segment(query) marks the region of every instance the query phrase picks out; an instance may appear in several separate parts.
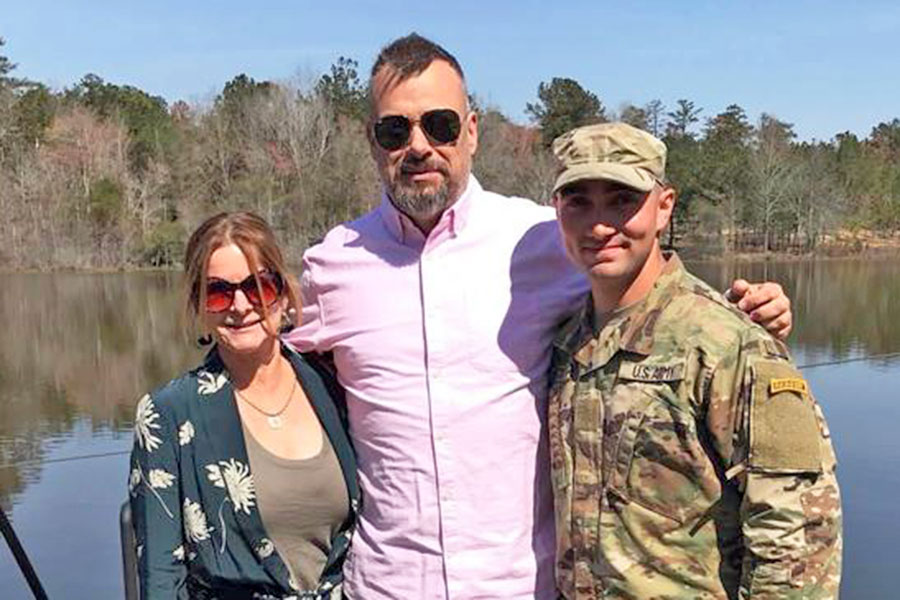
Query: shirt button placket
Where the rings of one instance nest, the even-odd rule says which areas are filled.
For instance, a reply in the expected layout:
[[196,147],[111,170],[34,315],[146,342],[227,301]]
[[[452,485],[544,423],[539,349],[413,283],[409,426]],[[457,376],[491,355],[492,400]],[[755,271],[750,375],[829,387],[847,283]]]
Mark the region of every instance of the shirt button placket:
[[453,464],[450,441],[447,436],[446,425],[452,399],[447,396],[443,373],[444,351],[446,347],[445,335],[447,328],[442,303],[444,292],[441,286],[444,280],[441,276],[440,254],[426,244],[420,259],[422,294],[429,395],[428,399],[431,424],[435,482],[437,487],[442,550],[447,598],[453,598],[451,583],[453,579],[451,564],[454,551],[453,538],[455,517],[453,509],[451,468]]

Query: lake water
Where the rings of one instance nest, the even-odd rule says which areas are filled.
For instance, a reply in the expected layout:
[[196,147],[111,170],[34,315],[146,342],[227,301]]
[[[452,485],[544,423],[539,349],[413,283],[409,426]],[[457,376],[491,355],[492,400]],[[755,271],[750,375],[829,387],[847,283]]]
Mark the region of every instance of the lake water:
[[[197,362],[202,355],[183,337],[177,321],[179,275],[162,273],[127,274],[0,274],[0,321],[5,329],[0,345],[0,499],[51,598],[99,599],[123,597],[117,510],[126,496],[127,453],[130,448],[133,408],[139,396]],[[895,511],[900,487],[900,356],[878,358],[900,350],[900,261],[838,261],[781,263],[695,264],[691,268],[721,290],[735,275],[782,282],[794,301],[795,329],[790,341],[797,363],[804,366],[851,358],[861,361],[810,367],[804,371],[827,416],[837,450],[845,514],[845,532],[843,597],[853,599],[895,599],[894,571],[900,561],[899,526]],[[30,598],[28,589],[5,543],[0,540],[0,599]]]

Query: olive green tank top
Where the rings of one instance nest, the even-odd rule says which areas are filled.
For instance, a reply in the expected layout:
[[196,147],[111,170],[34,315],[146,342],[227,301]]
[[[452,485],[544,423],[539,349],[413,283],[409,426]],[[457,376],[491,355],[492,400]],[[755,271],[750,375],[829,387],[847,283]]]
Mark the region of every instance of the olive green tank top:
[[323,446],[317,456],[300,460],[285,459],[270,452],[261,445],[244,426],[244,434],[250,466],[253,476],[259,510],[263,525],[276,550],[290,570],[293,580],[301,590],[312,590],[316,587],[331,548],[331,538],[348,515],[349,499],[339,462],[327,435],[323,432]]

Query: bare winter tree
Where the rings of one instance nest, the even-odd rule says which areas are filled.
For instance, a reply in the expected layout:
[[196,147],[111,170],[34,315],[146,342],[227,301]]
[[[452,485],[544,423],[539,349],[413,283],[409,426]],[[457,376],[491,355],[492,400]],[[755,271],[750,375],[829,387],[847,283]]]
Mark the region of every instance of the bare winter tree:
[[791,195],[794,187],[798,182],[798,167],[791,150],[790,142],[795,137],[791,124],[779,121],[774,117],[764,113],[761,117],[756,133],[756,144],[750,155],[750,187],[753,198],[751,214],[755,213],[758,218],[750,221],[761,224],[763,240],[762,245],[763,252],[768,252],[773,249],[771,241],[773,221],[778,211],[784,208],[784,204]]

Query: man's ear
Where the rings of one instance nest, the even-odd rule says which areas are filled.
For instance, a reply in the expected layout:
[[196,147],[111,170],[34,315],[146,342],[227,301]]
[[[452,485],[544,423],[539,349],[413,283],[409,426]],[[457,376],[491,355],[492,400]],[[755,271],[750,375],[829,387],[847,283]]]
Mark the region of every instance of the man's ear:
[[474,110],[470,110],[466,117],[465,121],[463,125],[466,129],[470,156],[474,156],[477,150],[478,142],[478,114]]
[[663,185],[658,193],[658,203],[657,222],[656,227],[657,231],[657,235],[661,234],[669,224],[671,220],[677,196],[675,189],[671,186],[667,185]]
[[556,213],[557,219],[559,219],[560,213],[560,205],[561,201],[560,197],[560,193],[557,191],[551,196],[550,201],[550,205],[554,208]]

